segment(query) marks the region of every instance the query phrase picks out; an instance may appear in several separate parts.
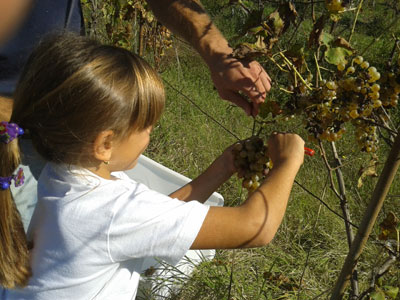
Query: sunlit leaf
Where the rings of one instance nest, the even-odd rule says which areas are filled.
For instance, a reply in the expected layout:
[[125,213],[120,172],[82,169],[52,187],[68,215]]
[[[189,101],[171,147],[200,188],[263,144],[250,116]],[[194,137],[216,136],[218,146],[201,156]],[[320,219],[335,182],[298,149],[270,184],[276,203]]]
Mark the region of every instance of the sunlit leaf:
[[375,300],[383,300],[387,299],[385,297],[385,293],[382,291],[375,291],[370,294],[370,299]]
[[390,297],[392,299],[396,299],[397,296],[399,291],[399,287],[389,286],[384,286],[383,289],[386,295]]
[[346,63],[346,57],[352,54],[352,51],[342,47],[329,47],[325,52],[325,60],[329,63],[334,65],[338,65],[340,63]]

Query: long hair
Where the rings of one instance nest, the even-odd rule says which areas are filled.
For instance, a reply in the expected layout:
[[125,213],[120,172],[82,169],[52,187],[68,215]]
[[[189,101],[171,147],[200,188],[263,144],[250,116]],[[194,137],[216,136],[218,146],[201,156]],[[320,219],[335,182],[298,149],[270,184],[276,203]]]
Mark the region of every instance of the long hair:
[[[106,130],[113,130],[115,139],[119,140],[136,130],[142,130],[156,123],[161,116],[165,103],[165,96],[162,82],[157,73],[141,58],[126,50],[112,46],[103,45],[92,39],[69,33],[63,33],[46,37],[32,53],[18,82],[14,96],[14,104],[11,122],[16,123],[30,134],[34,146],[40,155],[48,161],[70,165],[84,166],[85,161],[93,157],[93,148],[94,142],[99,133]],[[26,249],[26,240],[22,225],[9,191],[0,191],[0,209],[2,216],[0,222],[0,283],[7,288],[26,285],[30,275],[28,253]],[[16,139],[8,144],[1,145],[0,155],[2,163],[0,176],[10,176],[19,164],[19,149]]]

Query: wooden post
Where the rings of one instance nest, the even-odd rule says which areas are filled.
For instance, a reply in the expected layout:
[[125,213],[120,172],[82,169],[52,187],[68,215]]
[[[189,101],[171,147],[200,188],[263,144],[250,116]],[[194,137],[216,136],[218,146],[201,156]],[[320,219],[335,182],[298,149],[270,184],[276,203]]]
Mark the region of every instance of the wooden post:
[[342,299],[344,291],[347,286],[352,275],[353,269],[354,269],[366,243],[372,230],[387,194],[395,176],[400,164],[400,134],[398,134],[389,154],[370,201],[365,213],[358,231],[347,256],[338,279],[334,288],[330,299],[333,300]]

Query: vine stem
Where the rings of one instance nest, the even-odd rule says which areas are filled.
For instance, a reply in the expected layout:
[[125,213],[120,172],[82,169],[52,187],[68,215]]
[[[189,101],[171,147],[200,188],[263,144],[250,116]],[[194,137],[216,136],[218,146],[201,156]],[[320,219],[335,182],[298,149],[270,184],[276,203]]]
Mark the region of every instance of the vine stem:
[[359,13],[362,7],[362,5],[364,0],[361,0],[358,6],[355,18],[353,24],[348,40],[349,44],[350,43],[355,30],[355,27],[358,19]]
[[[340,201],[340,205],[342,210],[343,215],[343,219],[345,222],[345,227],[348,246],[350,248],[354,239],[354,235],[352,230],[350,226],[351,222],[350,214],[347,201],[344,181],[343,176],[341,170],[342,165],[339,157],[337,153],[336,147],[334,142],[331,143],[333,153],[335,160],[336,165],[333,169],[328,161],[327,155],[322,142],[320,141],[319,143],[323,160],[325,164],[328,171],[330,182],[331,189]],[[352,298],[356,298],[358,294],[358,283],[357,274],[356,270],[355,270],[351,279],[352,287]],[[336,188],[332,172],[335,172],[339,188],[339,192]]]
[[359,228],[343,266],[334,288],[330,299],[333,300],[342,299],[349,280],[353,270],[357,264],[358,260],[371,233],[386,196],[388,193],[397,171],[400,165],[400,135],[398,135],[395,140],[394,144],[391,149],[386,161],[383,169],[375,188],[368,206],[365,212]]
[[291,68],[300,79],[305,86],[310,90],[312,90],[312,89],[307,83],[298,71],[297,69],[282,52],[279,52],[279,54],[285,61],[288,66],[291,67]]
[[[346,193],[344,180],[341,168],[342,164],[336,148],[335,142],[331,142],[331,146],[336,164],[336,169],[335,171],[340,193],[341,198],[340,199],[340,205],[342,209],[343,215],[345,219],[345,226],[349,248],[353,242],[354,238],[354,234],[352,228],[349,223],[351,220],[351,216],[348,204]],[[359,291],[357,270],[355,269],[352,276],[351,281],[353,295],[352,296],[353,299],[357,299],[359,295]]]

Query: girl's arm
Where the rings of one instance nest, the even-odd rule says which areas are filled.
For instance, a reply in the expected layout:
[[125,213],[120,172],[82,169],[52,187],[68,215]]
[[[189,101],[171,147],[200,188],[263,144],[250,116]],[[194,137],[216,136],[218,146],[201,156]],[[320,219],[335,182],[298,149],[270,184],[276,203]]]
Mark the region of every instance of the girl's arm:
[[239,207],[211,207],[195,240],[190,249],[220,249],[262,246],[268,244],[272,240],[282,221],[295,177],[303,161],[304,153],[304,142],[299,136],[292,134],[276,134],[270,138],[268,143],[269,149],[269,155],[273,162],[274,166],[261,186]]
[[206,171],[186,185],[169,195],[170,197],[179,199],[185,201],[196,200],[203,203],[226,181],[235,173],[235,170],[233,162],[234,157],[232,151],[232,146],[225,150],[223,154],[214,161]]

